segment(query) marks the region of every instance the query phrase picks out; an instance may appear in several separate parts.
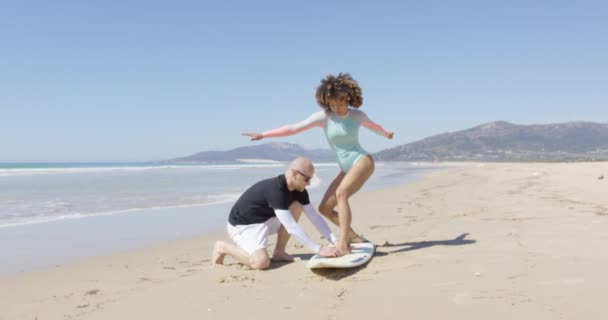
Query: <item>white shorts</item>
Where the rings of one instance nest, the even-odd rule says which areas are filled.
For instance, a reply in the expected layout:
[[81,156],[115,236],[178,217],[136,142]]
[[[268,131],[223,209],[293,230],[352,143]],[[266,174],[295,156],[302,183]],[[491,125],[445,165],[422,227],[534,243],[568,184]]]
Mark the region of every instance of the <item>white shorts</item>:
[[262,223],[247,225],[239,225],[233,226],[229,223],[227,223],[227,228],[229,236],[236,244],[236,245],[250,254],[258,250],[267,248],[269,235],[278,233],[281,226],[280,221],[275,217],[274,217]]

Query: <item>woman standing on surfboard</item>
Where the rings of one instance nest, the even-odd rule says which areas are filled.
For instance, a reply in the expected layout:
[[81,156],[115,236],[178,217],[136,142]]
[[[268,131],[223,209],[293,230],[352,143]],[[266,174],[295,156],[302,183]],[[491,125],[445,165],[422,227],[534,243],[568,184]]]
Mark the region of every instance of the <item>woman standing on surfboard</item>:
[[[363,103],[362,92],[357,82],[347,73],[341,73],[337,76],[329,75],[324,78],[316,91],[316,100],[323,110],[314,113],[305,120],[260,133],[241,133],[253,140],[260,140],[264,138],[290,136],[315,127],[323,128],[327,141],[335,152],[341,170],[329,186],[319,206],[319,211],[327,218],[339,227],[340,233],[337,244],[338,251],[342,254],[350,253],[350,242],[361,242],[366,241],[351,228],[352,215],[349,203],[349,198],[360,189],[373,173],[375,167],[373,157],[360,146],[358,134],[361,125],[389,139],[393,138],[393,132],[387,131],[379,125],[369,119],[366,114],[358,109]],[[337,207],[337,212],[333,209]]]

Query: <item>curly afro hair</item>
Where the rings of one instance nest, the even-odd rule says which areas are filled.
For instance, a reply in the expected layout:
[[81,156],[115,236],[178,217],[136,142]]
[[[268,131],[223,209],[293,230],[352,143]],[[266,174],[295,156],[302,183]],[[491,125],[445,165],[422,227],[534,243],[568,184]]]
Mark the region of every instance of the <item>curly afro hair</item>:
[[354,108],[358,108],[363,104],[362,91],[357,82],[353,79],[349,73],[339,73],[338,76],[328,75],[323,79],[321,80],[321,84],[317,87],[316,94],[316,100],[321,107],[327,110],[330,108],[329,101],[337,99],[348,99],[348,104]]

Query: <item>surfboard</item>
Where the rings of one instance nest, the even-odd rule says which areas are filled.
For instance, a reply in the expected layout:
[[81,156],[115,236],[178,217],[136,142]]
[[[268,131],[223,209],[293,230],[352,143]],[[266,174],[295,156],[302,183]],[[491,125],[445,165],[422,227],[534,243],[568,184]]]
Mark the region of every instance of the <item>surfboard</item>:
[[371,260],[375,251],[375,247],[372,243],[367,242],[363,243],[351,243],[352,252],[350,254],[335,258],[326,258],[315,254],[307,263],[307,267],[311,269],[324,268],[353,268],[364,264]]

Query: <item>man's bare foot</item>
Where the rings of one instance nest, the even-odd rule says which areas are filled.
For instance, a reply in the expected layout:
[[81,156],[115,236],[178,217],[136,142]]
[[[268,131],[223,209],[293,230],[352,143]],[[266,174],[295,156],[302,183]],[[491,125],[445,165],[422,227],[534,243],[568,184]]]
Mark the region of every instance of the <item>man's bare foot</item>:
[[212,253],[212,257],[211,261],[213,266],[220,266],[224,264],[224,260],[225,254],[224,252],[223,254],[221,249],[222,243],[219,241],[217,241],[214,246],[213,252]]
[[274,252],[272,257],[271,259],[272,261],[291,262],[297,261],[302,260],[298,258],[286,253],[287,252],[278,253]]

